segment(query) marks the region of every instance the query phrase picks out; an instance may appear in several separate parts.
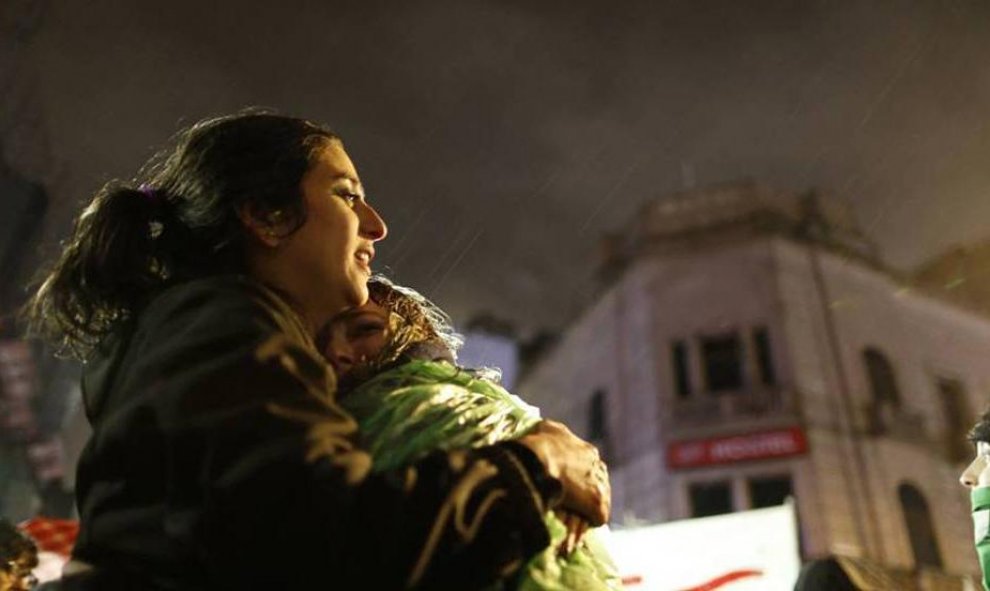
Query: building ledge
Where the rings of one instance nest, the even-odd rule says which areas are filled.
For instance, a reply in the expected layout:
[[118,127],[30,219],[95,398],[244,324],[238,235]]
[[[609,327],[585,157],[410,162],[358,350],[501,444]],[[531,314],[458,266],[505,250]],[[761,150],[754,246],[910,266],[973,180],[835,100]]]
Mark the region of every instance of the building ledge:
[[672,432],[683,433],[696,433],[701,427],[712,428],[721,431],[728,425],[737,425],[744,421],[765,422],[769,424],[776,424],[782,421],[792,424],[801,416],[796,396],[782,388],[757,388],[715,393],[705,392],[693,394],[690,398],[674,401],[669,410],[670,428]]

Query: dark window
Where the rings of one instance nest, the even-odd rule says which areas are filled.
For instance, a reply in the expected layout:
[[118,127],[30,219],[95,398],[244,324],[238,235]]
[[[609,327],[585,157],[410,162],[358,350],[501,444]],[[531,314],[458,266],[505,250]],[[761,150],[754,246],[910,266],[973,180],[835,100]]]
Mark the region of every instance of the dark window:
[[960,462],[969,458],[972,452],[972,448],[967,438],[967,431],[973,421],[967,404],[964,386],[959,380],[947,378],[938,378],[937,382],[940,398],[946,421],[946,450],[949,460],[953,462]]
[[671,358],[674,372],[676,391],[678,398],[687,398],[691,393],[690,377],[688,363],[688,353],[685,341],[675,341],[671,347]]
[[776,376],[770,344],[768,331],[765,327],[755,328],[753,335],[753,339],[756,351],[756,356],[762,384],[769,386],[776,384]]
[[606,398],[606,391],[599,389],[594,391],[589,402],[588,426],[589,442],[598,448],[601,455],[607,462],[613,460],[611,453],[609,433],[608,432]]
[[604,440],[607,436],[605,397],[605,392],[599,389],[594,392],[591,397],[589,407],[589,422],[588,424],[589,440],[593,443]]
[[793,495],[792,482],[790,476],[783,475],[779,476],[763,477],[749,479],[748,483],[751,506],[754,509],[778,506],[784,503],[787,498]]
[[709,483],[697,483],[691,484],[689,489],[692,517],[702,517],[729,513],[733,512],[731,486],[729,482],[713,482]]
[[900,398],[896,378],[893,367],[885,355],[875,348],[868,348],[863,351],[863,360],[871,390],[873,402],[877,405],[888,405],[898,409],[900,403]]
[[898,488],[898,493],[915,561],[916,567],[927,566],[942,568],[942,562],[928,505],[922,493],[915,487],[909,484],[901,484]]
[[705,374],[708,390],[714,392],[728,390],[737,390],[742,388],[743,384],[740,341],[738,335],[733,334],[723,336],[702,338],[702,350],[704,358]]

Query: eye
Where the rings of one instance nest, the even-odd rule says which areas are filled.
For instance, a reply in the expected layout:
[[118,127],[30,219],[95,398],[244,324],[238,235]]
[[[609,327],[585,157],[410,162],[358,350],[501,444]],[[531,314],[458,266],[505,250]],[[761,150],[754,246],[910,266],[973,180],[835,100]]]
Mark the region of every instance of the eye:
[[349,192],[342,192],[338,194],[345,202],[352,210],[361,199],[361,196],[357,194]]
[[359,322],[349,327],[348,333],[348,337],[353,339],[371,336],[380,333],[384,332],[386,326],[382,323],[373,321],[369,321],[365,322]]

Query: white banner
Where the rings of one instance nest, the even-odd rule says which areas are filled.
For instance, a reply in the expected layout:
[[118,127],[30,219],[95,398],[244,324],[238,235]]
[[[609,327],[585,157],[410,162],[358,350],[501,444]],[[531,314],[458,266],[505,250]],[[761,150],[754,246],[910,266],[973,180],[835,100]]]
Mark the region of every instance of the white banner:
[[797,526],[793,504],[786,504],[781,506],[704,518],[689,519],[651,526],[601,532],[601,538],[618,566],[627,590],[633,591],[792,591],[800,569]]

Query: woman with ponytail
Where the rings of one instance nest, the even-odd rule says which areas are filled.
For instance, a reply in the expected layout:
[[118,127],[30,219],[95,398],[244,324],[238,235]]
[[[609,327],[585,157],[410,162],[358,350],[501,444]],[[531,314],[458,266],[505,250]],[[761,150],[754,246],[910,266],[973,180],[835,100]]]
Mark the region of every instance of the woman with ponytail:
[[316,349],[312,338],[338,312],[365,303],[375,243],[386,235],[386,225],[367,201],[360,179],[340,140],[320,124],[262,112],[249,112],[200,122],[177,136],[174,147],[149,163],[134,182],[108,184],[83,210],[60,258],[54,263],[25,311],[31,328],[65,353],[84,360],[83,395],[93,434],[79,462],[76,491],[81,523],[77,546],[64,583],[70,589],[239,589],[325,587],[344,589],[496,589],[550,541],[541,514],[558,504],[599,524],[608,518],[608,491],[589,475],[597,459],[591,447],[563,428],[537,428],[525,438],[468,451],[436,452],[403,469],[372,473],[370,456],[360,447],[356,421],[335,403],[336,379]]

